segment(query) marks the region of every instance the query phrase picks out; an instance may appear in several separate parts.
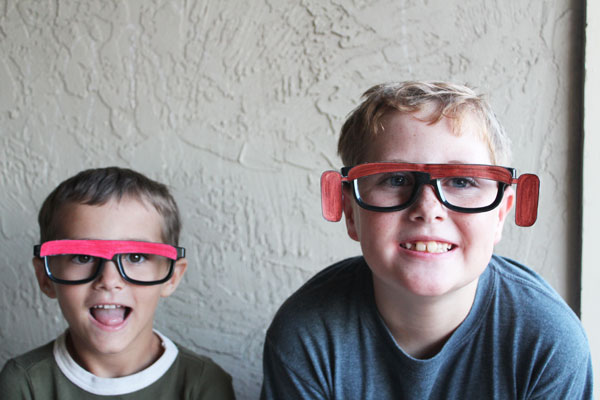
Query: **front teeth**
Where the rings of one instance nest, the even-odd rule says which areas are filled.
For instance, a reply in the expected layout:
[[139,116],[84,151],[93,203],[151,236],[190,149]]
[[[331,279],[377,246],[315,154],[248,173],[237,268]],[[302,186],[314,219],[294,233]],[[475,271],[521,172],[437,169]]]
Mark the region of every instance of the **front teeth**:
[[434,242],[436,241],[422,242],[419,241],[414,243],[405,243],[401,246],[409,250],[412,250],[420,252],[435,253],[443,253],[449,251],[452,247],[452,245],[448,243]]
[[121,308],[124,306],[111,304],[107,304],[105,305],[95,305],[91,308],[102,309],[112,309]]

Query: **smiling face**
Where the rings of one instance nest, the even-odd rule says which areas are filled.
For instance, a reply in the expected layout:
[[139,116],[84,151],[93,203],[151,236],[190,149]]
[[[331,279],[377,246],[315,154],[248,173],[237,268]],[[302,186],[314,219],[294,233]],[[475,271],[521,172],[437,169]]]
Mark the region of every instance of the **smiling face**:
[[[186,267],[185,258],[176,262],[173,277],[164,284],[149,286],[142,286],[128,283],[122,278],[113,262],[105,262],[102,274],[95,280],[89,283],[76,285],[65,285],[52,282],[45,276],[42,259],[33,259],[37,278],[43,292],[52,298],[57,298],[63,314],[69,325],[69,342],[73,357],[92,373],[96,366],[94,360],[113,358],[120,361],[126,375],[142,369],[157,358],[160,353],[159,341],[152,331],[154,314],[159,298],[169,296],[175,289]],[[102,205],[93,206],[81,204],[70,204],[63,206],[59,217],[61,222],[60,237],[66,239],[131,240],[151,242],[162,242],[162,218],[152,206],[137,199],[124,198],[119,201],[113,199]]]
[[[504,220],[512,205],[514,197],[512,189],[508,188],[501,205],[489,212],[470,214],[455,212],[444,207],[439,201],[430,185],[425,185],[418,199],[407,209],[395,212],[375,212],[359,208],[347,187],[344,192],[344,210],[348,233],[352,239],[359,241],[365,258],[373,273],[375,291],[386,291],[401,295],[438,297],[454,293],[459,293],[463,290],[474,295],[478,277],[485,269],[491,257],[494,245],[500,240]],[[492,164],[488,145],[480,137],[475,119],[465,115],[460,125],[460,134],[453,132],[452,119],[444,118],[432,125],[420,120],[428,116],[426,109],[414,114],[390,113],[383,121],[383,130],[370,145],[363,162],[386,162]]]

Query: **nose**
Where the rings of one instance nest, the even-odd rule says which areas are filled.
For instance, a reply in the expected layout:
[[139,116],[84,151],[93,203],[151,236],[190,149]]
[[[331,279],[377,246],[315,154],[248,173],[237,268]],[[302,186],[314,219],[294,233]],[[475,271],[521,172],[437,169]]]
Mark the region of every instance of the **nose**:
[[430,223],[438,221],[444,221],[447,217],[447,208],[439,201],[434,188],[431,184],[424,184],[421,188],[420,193],[417,194],[417,198],[413,204],[408,209],[409,216],[410,220]]
[[93,287],[100,289],[107,290],[122,289],[125,283],[119,272],[117,264],[111,260],[105,260],[100,274],[93,283]]

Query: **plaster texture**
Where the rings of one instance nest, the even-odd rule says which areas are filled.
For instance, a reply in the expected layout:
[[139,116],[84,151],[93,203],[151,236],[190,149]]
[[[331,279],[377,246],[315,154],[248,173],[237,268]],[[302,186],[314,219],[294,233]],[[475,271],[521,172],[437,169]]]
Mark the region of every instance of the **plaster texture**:
[[519,260],[538,270],[578,311],[579,291],[581,63],[584,2],[575,0],[497,1],[465,0],[327,0],[33,1],[0,0],[0,272],[0,366],[11,357],[51,340],[66,327],[57,304],[39,293],[30,262],[33,244],[38,243],[37,212],[44,198],[59,182],[85,168],[112,165],[131,167],[169,185],[181,209],[184,223],[181,245],[187,248],[190,267],[177,293],[160,305],[155,326],[176,341],[213,358],[232,374],[239,399],[255,399],[260,391],[262,344],[265,330],[280,303],[314,273],[340,258],[358,254],[360,248],[347,237],[343,223],[328,223],[320,216],[319,173],[342,166],[335,152],[338,132],[343,120],[367,88],[382,81],[416,79],[447,80],[470,84],[487,95],[514,142],[514,167],[541,175],[542,186],[539,218],[535,226],[524,230],[510,221],[497,252]]
[[[600,116],[597,111],[600,107],[600,31],[600,2],[588,2],[586,9],[586,39],[585,60],[584,135],[582,208],[582,271],[581,318],[591,344],[592,360],[600,360],[600,313],[598,313],[598,304],[600,304],[600,293],[597,288],[600,281],[600,269],[598,269],[596,246],[600,238],[600,210],[597,205],[600,197],[600,189],[597,184],[598,180],[597,174],[600,169],[600,160],[597,153],[600,148],[600,137],[597,133],[600,129]],[[600,370],[597,366],[594,371],[594,382],[600,382]],[[600,390],[596,389],[596,399]]]

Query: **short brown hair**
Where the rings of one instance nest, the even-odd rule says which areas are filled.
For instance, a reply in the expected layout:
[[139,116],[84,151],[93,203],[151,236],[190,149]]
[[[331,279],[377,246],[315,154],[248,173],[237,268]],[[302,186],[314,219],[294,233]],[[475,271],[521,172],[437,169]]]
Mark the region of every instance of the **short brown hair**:
[[482,139],[487,143],[493,164],[506,165],[510,162],[510,141],[487,101],[468,87],[444,82],[430,82],[408,81],[403,82],[379,84],[368,89],[362,96],[363,102],[349,114],[342,128],[338,144],[338,152],[345,166],[351,166],[364,162],[368,147],[373,138],[383,130],[382,118],[391,112],[412,113],[419,111],[425,106],[430,105],[437,106],[426,121],[433,124],[445,117],[455,118],[456,122],[453,128],[458,135],[461,120],[465,113],[472,115],[480,121],[482,126]]
[[125,197],[146,201],[155,208],[163,218],[162,234],[164,242],[173,245],[178,245],[181,223],[177,204],[164,184],[154,181],[139,173],[130,169],[115,167],[107,167],[85,170],[59,184],[46,198],[39,212],[38,219],[40,230],[40,243],[57,239],[61,228],[58,215],[62,207],[72,203],[90,205],[102,205],[112,199],[120,200]]

